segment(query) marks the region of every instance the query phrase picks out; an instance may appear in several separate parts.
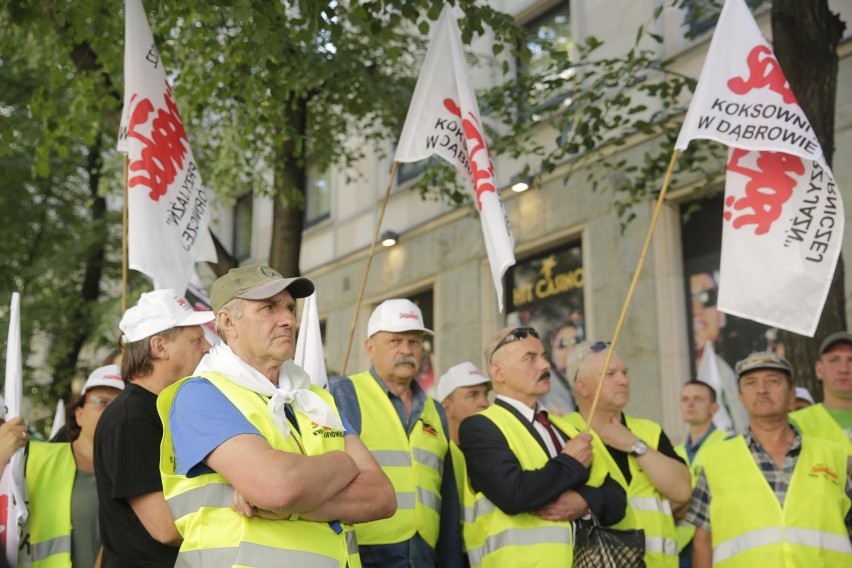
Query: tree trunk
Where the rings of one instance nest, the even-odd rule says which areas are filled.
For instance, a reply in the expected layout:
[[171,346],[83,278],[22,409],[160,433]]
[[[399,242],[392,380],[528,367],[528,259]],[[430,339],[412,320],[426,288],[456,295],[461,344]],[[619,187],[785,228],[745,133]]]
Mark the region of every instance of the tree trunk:
[[[803,110],[809,119],[822,147],[827,163],[831,164],[834,148],[834,128],[838,66],[837,49],[845,27],[839,16],[830,12],[827,0],[774,0],[771,15],[775,54]],[[786,354],[796,372],[796,383],[807,387],[820,400],[821,386],[814,376],[814,366],[819,345],[826,336],[836,331],[846,330],[845,282],[842,256],[839,261],[815,336],[811,338],[788,332],[784,334]]]
[[284,142],[276,149],[274,169],[273,226],[269,258],[269,265],[288,277],[299,275],[301,239],[304,222],[304,212],[306,177],[305,144],[307,120],[307,99],[292,93],[282,104],[283,112],[282,123],[288,132],[284,137]]

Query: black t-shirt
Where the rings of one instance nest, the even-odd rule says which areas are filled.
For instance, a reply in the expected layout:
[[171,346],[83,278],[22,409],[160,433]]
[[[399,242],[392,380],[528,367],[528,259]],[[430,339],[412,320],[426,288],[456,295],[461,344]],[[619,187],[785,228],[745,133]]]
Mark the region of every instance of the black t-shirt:
[[131,508],[128,499],[162,490],[159,463],[160,446],[163,430],[156,408],[156,395],[130,382],[124,390],[105,410],[98,423],[94,438],[94,464],[99,502],[99,518],[101,534],[105,550],[104,568],[136,567],[145,568],[174,567],[179,548],[162,544],[151,537]]
[[[618,450],[609,446],[605,446],[623,474],[628,484],[632,481],[632,476],[629,466],[629,454]],[[684,460],[674,451],[674,447],[664,431],[661,430],[658,444],[656,449],[664,455],[685,464]],[[622,412],[621,419],[621,423],[627,428],[626,419]],[[654,446],[652,440],[642,440],[650,446]]]

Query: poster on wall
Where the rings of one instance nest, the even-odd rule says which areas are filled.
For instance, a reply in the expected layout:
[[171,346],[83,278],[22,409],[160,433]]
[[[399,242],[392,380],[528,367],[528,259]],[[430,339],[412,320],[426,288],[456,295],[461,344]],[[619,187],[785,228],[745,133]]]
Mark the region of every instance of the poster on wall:
[[519,260],[507,273],[506,290],[506,326],[511,327],[531,326],[537,330],[551,361],[551,392],[543,401],[550,412],[559,415],[572,412],[575,408],[566,371],[567,358],[574,345],[585,339],[584,304],[584,282],[581,244],[576,242]]

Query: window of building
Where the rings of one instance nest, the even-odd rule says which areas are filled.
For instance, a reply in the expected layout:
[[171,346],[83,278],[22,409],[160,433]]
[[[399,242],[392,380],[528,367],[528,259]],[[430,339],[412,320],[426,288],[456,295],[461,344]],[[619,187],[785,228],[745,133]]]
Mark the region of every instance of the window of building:
[[245,260],[251,256],[252,225],[253,205],[253,194],[247,193],[238,198],[234,206],[233,217],[232,252],[235,258],[239,261]]
[[325,172],[321,173],[311,170],[307,176],[307,182],[305,204],[305,225],[308,226],[322,221],[326,219],[330,216],[331,192],[331,171],[329,167]]
[[[568,1],[560,1],[548,10],[526,24],[526,46],[531,54],[529,61],[518,65],[518,73],[529,85],[528,99],[521,113],[527,115],[556,107],[569,96],[569,90],[561,84],[570,78],[574,72],[567,56],[572,45],[570,18],[570,6]],[[566,54],[563,58],[555,54]]]

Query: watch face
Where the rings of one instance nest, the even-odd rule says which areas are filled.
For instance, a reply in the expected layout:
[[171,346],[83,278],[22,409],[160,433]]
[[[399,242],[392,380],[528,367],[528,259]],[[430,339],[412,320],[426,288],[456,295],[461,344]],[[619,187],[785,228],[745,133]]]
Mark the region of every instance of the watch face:
[[637,441],[633,446],[631,453],[637,456],[645,454],[647,450],[647,445],[641,441]]

